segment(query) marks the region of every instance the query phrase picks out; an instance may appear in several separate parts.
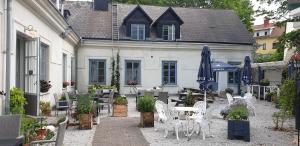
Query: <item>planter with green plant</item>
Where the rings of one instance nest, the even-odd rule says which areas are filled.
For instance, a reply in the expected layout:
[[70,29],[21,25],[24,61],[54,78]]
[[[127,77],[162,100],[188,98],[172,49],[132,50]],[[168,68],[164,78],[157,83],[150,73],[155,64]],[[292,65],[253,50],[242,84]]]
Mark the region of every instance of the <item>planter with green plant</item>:
[[250,140],[250,122],[248,121],[249,113],[249,112],[246,106],[235,106],[230,109],[229,113],[226,118],[228,119],[228,139],[243,138],[245,142],[246,141],[249,142]]
[[146,96],[139,98],[138,103],[138,110],[141,114],[140,117],[140,125],[143,127],[154,127],[154,107],[155,109],[154,102],[154,97],[152,96]]
[[51,109],[50,102],[45,102],[41,101],[40,104],[40,108],[43,116],[51,116]]
[[188,91],[188,92],[187,96],[183,99],[184,105],[188,107],[192,107],[194,105],[195,101],[194,97],[192,95],[192,91]]
[[89,96],[79,96],[77,102],[77,106],[76,111],[77,109],[77,114],[79,121],[79,128],[82,129],[91,129],[92,127],[93,122],[92,117],[92,113],[91,115],[92,109],[92,104],[91,100]]
[[260,85],[263,86],[269,86],[270,85],[270,81],[268,79],[264,79],[260,81]]
[[122,97],[120,96],[116,98],[113,103],[113,116],[116,117],[127,117],[128,111],[128,105],[127,107],[128,102],[126,98],[127,97]]
[[27,104],[26,98],[24,97],[24,93],[21,89],[17,88],[16,89],[15,87],[10,90],[10,110],[12,114],[24,114],[25,112],[24,106]]

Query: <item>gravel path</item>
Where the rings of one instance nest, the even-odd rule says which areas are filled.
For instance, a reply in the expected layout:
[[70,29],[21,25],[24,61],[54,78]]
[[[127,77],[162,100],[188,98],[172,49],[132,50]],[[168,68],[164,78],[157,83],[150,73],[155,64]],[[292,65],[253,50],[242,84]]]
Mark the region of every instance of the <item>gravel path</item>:
[[[150,144],[152,146],[170,146],[177,145],[192,146],[196,145],[215,146],[288,146],[292,145],[291,143],[295,136],[297,132],[284,132],[274,131],[270,128],[273,126],[272,116],[273,112],[277,111],[270,102],[262,101],[257,101],[254,103],[256,111],[256,116],[250,118],[250,132],[251,136],[250,138],[250,142],[245,142],[241,140],[227,140],[227,121],[222,119],[219,113],[227,104],[227,100],[219,100],[211,104],[207,111],[210,116],[211,126],[211,135],[214,137],[207,136],[205,140],[202,140],[202,136],[193,135],[191,140],[187,142],[187,138],[183,134],[183,132],[180,132],[180,141],[177,141],[175,135],[170,134],[173,132],[169,132],[168,138],[163,138],[164,132],[160,129],[154,132],[154,128],[141,128],[141,130],[146,139]],[[287,121],[285,127],[294,126],[294,119]]]
[[68,127],[68,128],[65,134],[64,143],[65,146],[91,146],[92,144],[93,137],[95,133],[96,129],[96,125],[95,124],[91,130],[79,130],[77,126]]

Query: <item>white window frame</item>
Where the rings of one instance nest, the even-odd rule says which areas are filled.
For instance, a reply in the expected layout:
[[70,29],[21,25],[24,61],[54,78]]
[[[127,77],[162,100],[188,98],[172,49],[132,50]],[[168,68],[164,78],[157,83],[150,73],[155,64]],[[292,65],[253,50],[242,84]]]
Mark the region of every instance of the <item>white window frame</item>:
[[[173,24],[171,25],[163,25],[162,28],[162,39],[168,41],[174,41],[175,39],[175,25]],[[169,33],[166,34],[164,33],[167,28],[167,32]],[[167,39],[164,38],[167,37]]]
[[[131,39],[134,40],[145,40],[145,24],[131,24]],[[141,36],[140,32],[141,30],[143,34]],[[135,35],[136,35],[136,38],[132,37]]]

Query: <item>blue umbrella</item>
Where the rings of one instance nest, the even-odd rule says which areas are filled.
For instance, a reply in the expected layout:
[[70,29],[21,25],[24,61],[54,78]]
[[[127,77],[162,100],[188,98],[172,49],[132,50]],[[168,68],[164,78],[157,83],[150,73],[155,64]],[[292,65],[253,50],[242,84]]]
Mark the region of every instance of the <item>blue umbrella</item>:
[[251,83],[252,79],[251,63],[250,57],[248,56],[246,56],[244,61],[244,65],[242,75],[242,79],[245,85],[247,85],[247,92],[249,92],[249,88],[248,88]]
[[295,70],[294,62],[293,61],[289,61],[288,68],[288,77],[291,78]]
[[199,88],[202,90],[204,90],[204,97],[205,107],[206,105],[206,92],[208,89],[208,83],[214,80],[213,78],[213,74],[211,64],[211,60],[210,58],[211,54],[210,50],[208,46],[204,46],[201,55],[201,60],[199,69],[198,74],[198,80],[197,80],[200,84]]

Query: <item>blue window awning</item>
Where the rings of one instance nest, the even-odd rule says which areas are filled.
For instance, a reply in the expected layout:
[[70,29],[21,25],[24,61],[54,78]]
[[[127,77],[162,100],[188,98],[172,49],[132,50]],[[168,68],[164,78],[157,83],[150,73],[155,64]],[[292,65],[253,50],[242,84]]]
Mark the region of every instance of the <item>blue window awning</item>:
[[216,61],[212,62],[212,71],[215,72],[235,72],[239,70],[239,68],[233,65],[228,64],[220,61]]

